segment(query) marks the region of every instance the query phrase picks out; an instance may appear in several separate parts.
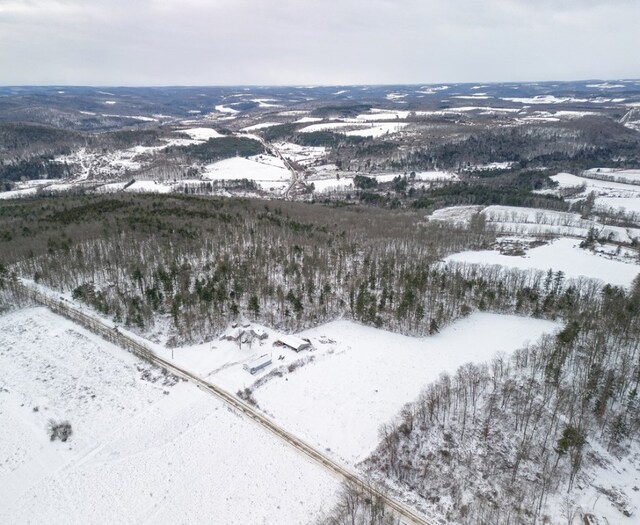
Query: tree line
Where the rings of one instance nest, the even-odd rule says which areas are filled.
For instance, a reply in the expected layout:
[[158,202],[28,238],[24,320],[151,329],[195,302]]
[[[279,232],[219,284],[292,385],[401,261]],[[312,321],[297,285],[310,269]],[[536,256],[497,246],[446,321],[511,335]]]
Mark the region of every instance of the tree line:
[[34,200],[32,204],[5,205],[22,213],[24,224],[17,223],[22,215],[7,213],[0,222],[0,243],[4,243],[7,269],[52,288],[67,292],[113,320],[146,333],[161,326],[176,344],[210,339],[221,332],[234,319],[246,317],[286,331],[296,331],[342,316],[370,325],[417,335],[433,334],[448,323],[475,310],[505,311],[544,317],[563,315],[582,299],[594,300],[600,286],[588,280],[567,281],[560,271],[554,274],[438,262],[447,254],[464,249],[487,247],[495,235],[483,228],[459,228],[444,224],[422,224],[420,215],[407,211],[386,211],[296,203],[270,203],[182,196],[169,197],[116,195]]
[[[566,311],[566,324],[560,332],[515,352],[510,358],[499,356],[489,363],[464,365],[453,375],[446,374],[425,389],[417,400],[404,408],[395,422],[382,428],[379,448],[366,463],[380,482],[388,480],[417,494],[425,506],[435,509],[449,521],[464,524],[506,524],[561,523],[549,508],[559,508],[576,485],[584,486],[592,483],[584,468],[608,464],[608,454],[617,457],[626,456],[631,445],[637,442],[640,429],[640,401],[637,396],[640,382],[640,279],[636,279],[632,292],[606,285],[600,292],[596,301],[577,297],[573,310]],[[623,497],[611,499],[621,513],[628,512]],[[603,495],[610,489],[601,481]],[[569,514],[576,509],[572,507],[565,510]]]

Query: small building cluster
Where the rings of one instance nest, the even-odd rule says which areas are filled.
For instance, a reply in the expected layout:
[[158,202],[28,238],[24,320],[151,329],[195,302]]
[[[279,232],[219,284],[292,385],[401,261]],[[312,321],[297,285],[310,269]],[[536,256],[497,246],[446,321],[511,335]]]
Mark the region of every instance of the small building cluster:
[[221,340],[233,341],[238,343],[240,345],[244,342],[251,343],[254,339],[263,340],[268,338],[267,332],[261,328],[253,327],[250,324],[246,323],[239,325],[235,325],[229,330],[220,336]]
[[[237,343],[241,349],[244,342],[250,346],[254,340],[264,340],[268,338],[268,334],[264,329],[252,326],[249,322],[243,323],[235,323],[224,333],[220,337],[221,340],[232,341]],[[292,335],[282,335],[273,344],[274,347],[287,348],[297,352],[312,348],[311,341]],[[243,365],[243,369],[252,374],[254,374],[272,364],[272,357],[268,354],[264,354]],[[285,359],[281,355],[279,359]]]

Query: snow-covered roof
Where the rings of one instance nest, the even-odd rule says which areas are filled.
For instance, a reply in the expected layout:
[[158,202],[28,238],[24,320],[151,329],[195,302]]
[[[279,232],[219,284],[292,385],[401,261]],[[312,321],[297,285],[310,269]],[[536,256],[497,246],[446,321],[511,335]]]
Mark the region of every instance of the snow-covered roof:
[[294,349],[299,349],[304,348],[311,345],[305,340],[293,335],[282,335],[278,341]]
[[253,333],[253,335],[259,338],[266,338],[268,335],[266,331],[264,329],[256,327],[252,327],[249,331]]
[[229,330],[223,334],[222,334],[220,338],[222,339],[235,340],[241,337],[244,333],[244,329],[238,327]]
[[272,362],[272,357],[268,354],[264,354],[243,366],[245,369],[249,370],[263,367]]

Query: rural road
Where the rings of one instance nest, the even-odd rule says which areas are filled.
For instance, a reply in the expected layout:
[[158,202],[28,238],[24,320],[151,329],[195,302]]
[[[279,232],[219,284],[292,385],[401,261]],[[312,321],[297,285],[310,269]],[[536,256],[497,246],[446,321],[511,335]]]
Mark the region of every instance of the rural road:
[[402,503],[381,492],[357,474],[344,467],[309,444],[285,430],[254,408],[225,390],[209,382],[195,374],[160,356],[148,347],[116,329],[105,321],[82,312],[67,301],[54,298],[22,282],[18,282],[17,287],[22,294],[47,307],[53,311],[75,322],[94,333],[148,361],[192,382],[201,389],[215,396],[264,428],[338,477],[351,483],[364,491],[380,498],[388,508],[393,510],[405,525],[435,525]]
[[252,135],[255,139],[259,140],[265,149],[265,150],[274,152],[276,156],[280,159],[291,174],[292,178],[287,188],[284,193],[285,199],[289,198],[289,195],[291,191],[300,181],[303,178],[295,167],[291,163],[288,159],[283,156],[277,147],[268,143],[261,137],[256,135]]

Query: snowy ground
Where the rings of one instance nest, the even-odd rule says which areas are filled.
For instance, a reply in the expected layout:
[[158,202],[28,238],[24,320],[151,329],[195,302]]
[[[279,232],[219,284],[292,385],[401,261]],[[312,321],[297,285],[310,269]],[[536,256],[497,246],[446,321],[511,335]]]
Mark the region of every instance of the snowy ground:
[[615,182],[633,182],[640,183],[640,170],[627,169],[597,168],[584,171],[584,175],[589,176],[605,176],[612,177]]
[[493,205],[485,207],[479,206],[455,206],[437,210],[431,215],[425,218],[430,221],[442,221],[455,223],[460,225],[468,224],[472,217],[478,213],[482,213],[486,220],[486,224],[500,233],[508,234],[570,236],[585,238],[591,229],[595,229],[599,237],[610,237],[610,240],[630,243],[635,239],[640,239],[640,228],[628,228],[605,225],[595,220],[581,218],[579,214],[575,213],[529,208]]
[[360,114],[356,117],[358,120],[371,121],[378,121],[393,120],[406,119],[410,115],[410,111],[392,111],[384,109],[373,108],[367,113]]
[[631,242],[633,238],[640,238],[640,229],[634,228],[625,228],[613,226],[606,226],[594,220],[582,219],[580,215],[576,213],[563,212],[530,208],[524,208],[505,206],[488,206],[482,212],[488,222],[499,231],[504,233],[545,234],[586,237],[591,228],[595,228],[600,236],[611,236],[611,239],[623,242]]
[[[605,460],[602,465],[593,465],[589,471],[581,473],[588,478],[589,482],[575,488],[569,500],[558,495],[549,502],[550,509],[559,516],[566,512],[567,504],[572,508],[593,516],[600,520],[594,524],[621,525],[632,525],[638,523],[638,512],[640,504],[640,449],[637,444],[631,446],[629,454],[619,458],[613,456],[590,439],[589,446],[594,448],[601,458],[610,458],[611,462]],[[578,514],[570,525],[584,525]],[[613,505],[612,501],[617,499],[620,504],[618,509]],[[623,515],[624,511],[628,511],[630,516]],[[620,496],[616,499],[616,491]]]
[[248,126],[241,129],[241,131],[253,131],[262,129],[279,125],[282,123],[274,122],[262,122],[264,123],[260,123]]
[[[282,334],[261,326],[268,336],[266,340],[240,344],[232,341],[218,340],[203,344],[172,349],[145,340],[157,353],[232,393],[251,387],[260,407],[281,426],[321,449],[329,452],[340,461],[353,464],[367,456],[377,445],[379,427],[394,418],[405,403],[413,401],[424,387],[445,371],[454,372],[458,366],[470,361],[486,361],[499,352],[508,353],[554,330],[560,325],[547,321],[507,315],[476,313],[443,329],[441,333],[427,338],[409,337],[347,321],[336,321],[298,334],[310,340],[313,348],[299,353],[273,345]],[[242,366],[263,354],[271,354],[273,364],[252,376]]]
[[[312,342],[313,350],[297,353],[290,349],[272,346],[281,334],[261,326],[269,336],[265,341],[253,341],[251,346],[223,340],[171,350],[155,344],[154,351],[233,393],[252,387],[258,406],[283,427],[322,450],[326,450],[340,461],[353,465],[367,456],[377,446],[379,426],[392,420],[406,403],[413,401],[424,387],[445,371],[454,372],[458,366],[470,361],[482,362],[492,358],[498,352],[509,353],[546,333],[554,331],[559,325],[548,321],[505,315],[475,313],[469,317],[445,328],[440,334],[426,338],[409,337],[347,321],[335,321],[298,334]],[[273,364],[253,376],[245,371],[243,365],[266,353],[272,356]]]
[[614,210],[621,209],[629,213],[633,213],[640,214],[640,198],[636,197],[597,197],[595,201],[596,205],[598,208],[607,210],[613,208]]
[[234,115],[240,112],[239,111],[224,105],[216,105],[214,109],[216,110],[214,111],[221,113],[225,113],[233,115]]
[[175,131],[178,133],[187,134],[193,139],[197,141],[205,141],[211,138],[219,138],[224,136],[215,130],[211,128],[188,128],[190,129],[179,130]]
[[314,191],[318,193],[323,193],[351,189],[353,188],[353,178],[342,176],[339,180],[335,176],[331,178],[313,179],[309,179],[309,182],[314,183]]
[[[300,119],[294,121],[294,123],[311,123],[320,122],[324,119],[317,117],[313,117],[305,116],[305,117],[298,118]],[[280,113],[281,116],[285,113]]]
[[481,205],[469,205],[467,206],[452,206],[435,210],[432,214],[427,217],[427,220],[437,222],[446,222],[462,226],[468,225],[473,217],[479,213],[485,208]]
[[313,124],[300,129],[299,132],[306,133],[321,131],[332,131],[348,135],[355,136],[378,137],[399,132],[408,125],[406,122],[378,122],[359,119],[354,119],[341,122],[329,122]]
[[[41,522],[45,515],[53,524],[71,516],[71,522],[209,521],[215,523],[310,523],[331,503],[339,482],[277,440],[186,382],[170,387],[156,368],[147,381],[142,376],[151,368],[135,358],[40,307],[0,316],[0,451],[9,451],[0,473],[0,522]],[[299,334],[311,340],[314,349],[299,353],[272,345],[281,334],[267,328],[268,339],[250,344],[219,340],[200,345],[171,349],[147,341],[157,352],[234,393],[250,386],[260,408],[273,418],[276,423],[348,465],[356,465],[378,445],[380,426],[396,417],[400,410],[443,372],[453,372],[466,361],[489,361],[497,352],[508,353],[559,328],[559,323],[513,316],[477,312],[428,338],[408,337],[346,321],[336,321]],[[50,443],[44,430],[49,417],[71,419],[75,434],[69,444]],[[273,364],[254,376],[243,370],[242,365],[265,353],[272,355]]]
[[[438,171],[426,171],[424,172],[414,172],[415,174],[412,180],[423,182],[445,182],[458,181],[459,179],[458,175],[452,172]],[[378,182],[391,182],[395,178],[399,176],[401,177],[406,176],[411,180],[407,173],[393,173],[389,174],[372,174],[371,176],[375,177]]]
[[[31,308],[0,316],[0,519],[1,523],[206,523],[225,524],[312,523],[321,511],[330,506],[339,484],[336,479],[276,438],[189,383],[166,384],[160,371],[43,308]],[[68,418],[75,432],[67,443],[49,441],[45,428],[48,418]]]
[[136,181],[135,183],[127,187],[124,191],[130,192],[141,193],[145,193],[149,192],[154,193],[170,193],[172,190],[172,185],[156,181]]
[[346,122],[343,121],[339,122],[324,122],[310,125],[299,129],[299,132],[304,133],[310,133],[322,131],[328,131],[343,132],[347,130],[365,129],[372,126],[370,123],[364,122]]
[[494,162],[486,164],[468,166],[470,167],[466,168],[465,167],[465,171],[476,171],[499,170],[505,170],[511,168],[514,163],[513,161],[507,161],[503,162]]
[[[254,395],[262,409],[274,417],[279,424],[344,461],[353,464],[365,458],[377,445],[379,427],[394,418],[405,403],[414,400],[423,388],[445,371],[452,372],[460,365],[470,361],[486,361],[498,352],[511,352],[527,342],[536,340],[541,334],[553,331],[558,325],[550,322],[513,316],[476,313],[429,338],[412,338],[346,321],[336,321],[299,334],[310,339],[316,350],[310,353],[316,358],[293,372],[272,380],[255,390]],[[218,383],[217,375],[212,375],[209,379]]]
[[25,189],[15,190],[0,192],[0,200],[16,199],[34,196],[37,192],[37,188],[29,188]]
[[[308,179],[308,182],[313,182],[316,193],[322,193],[343,190],[348,190],[354,187],[354,178],[358,173],[346,172],[339,170],[333,165],[325,165],[315,169],[316,175]],[[433,183],[446,182],[459,180],[459,176],[451,172],[437,171],[428,171],[426,172],[415,172],[413,179],[415,186],[427,186]],[[402,177],[408,175],[405,173],[388,173],[384,174],[368,174],[368,176],[374,178],[380,183],[390,182],[398,176]],[[336,175],[340,176],[339,180]]]
[[447,257],[444,261],[464,262],[473,264],[490,265],[502,265],[510,268],[527,269],[562,271],[567,278],[576,278],[583,277],[599,279],[606,283],[625,287],[629,287],[634,278],[640,274],[640,266],[637,259],[635,263],[625,262],[607,257],[579,247],[579,240],[568,238],[561,238],[553,241],[548,244],[530,249],[524,256],[504,255],[494,250],[470,251],[458,253]]
[[[565,173],[560,173],[550,178],[558,183],[558,190],[542,190],[548,193],[558,193],[563,190],[574,189],[578,192],[572,195],[570,200],[585,199],[589,194],[593,193],[595,197],[595,204],[597,208],[606,209],[612,208],[634,213],[640,213],[640,170],[617,170],[605,171],[589,170],[581,176]],[[600,180],[591,177],[607,177],[613,180]]]
[[345,134],[349,136],[356,136],[376,138],[387,135],[400,132],[409,124],[405,123],[387,122],[380,123],[373,123],[373,125],[365,129],[358,129],[346,132]]
[[318,162],[325,157],[327,151],[325,147],[321,147],[303,146],[287,142],[277,142],[272,145],[285,157],[298,163],[303,166],[307,166]]
[[291,175],[282,162],[274,157],[259,156],[248,159],[240,157],[236,157],[220,161],[206,166],[203,175],[203,179],[220,180],[237,180],[246,179],[255,181],[259,186],[265,189],[282,190],[287,186],[291,178]]

